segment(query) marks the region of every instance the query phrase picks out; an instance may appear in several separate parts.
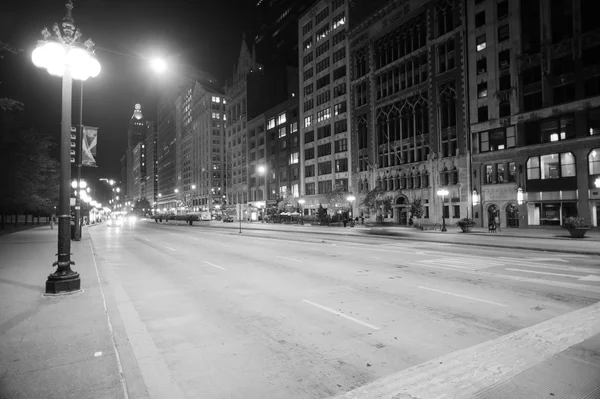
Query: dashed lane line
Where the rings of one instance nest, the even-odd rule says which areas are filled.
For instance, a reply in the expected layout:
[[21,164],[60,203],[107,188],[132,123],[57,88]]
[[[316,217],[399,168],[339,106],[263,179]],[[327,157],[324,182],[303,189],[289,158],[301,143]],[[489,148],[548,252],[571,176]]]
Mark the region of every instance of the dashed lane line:
[[204,261],[204,263],[214,267],[222,270],[226,270],[226,269],[222,267],[206,261]]
[[376,326],[370,324],[363,321],[347,315],[343,313],[336,311],[332,309],[308,300],[303,300],[303,302],[311,305],[328,312],[344,318],[348,320],[352,321],[366,327],[370,328],[374,330],[379,330],[380,328]]
[[507,305],[491,301],[476,298],[460,294],[444,291],[428,287],[417,285],[418,288],[424,289],[444,294],[458,297],[462,298],[481,302],[485,303],[499,306],[506,307]]
[[295,261],[301,263],[302,263],[302,261],[297,259],[281,256],[275,256],[278,258],[289,260]]

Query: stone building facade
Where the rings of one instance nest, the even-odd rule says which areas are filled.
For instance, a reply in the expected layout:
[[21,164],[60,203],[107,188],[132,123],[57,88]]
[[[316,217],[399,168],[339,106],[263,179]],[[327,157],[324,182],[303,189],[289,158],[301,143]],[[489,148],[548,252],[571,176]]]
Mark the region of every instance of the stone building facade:
[[470,128],[472,136],[472,169],[475,218],[479,226],[487,226],[492,219],[499,220],[501,227],[516,227],[560,225],[565,217],[578,215],[591,220],[598,227],[600,215],[600,194],[594,183],[600,176],[600,29],[593,12],[596,2],[592,0],[467,0],[469,38],[468,57],[470,108]]
[[[450,223],[472,215],[470,199],[470,145],[468,132],[467,103],[465,13],[462,0],[392,0],[350,30],[350,101],[352,134],[351,138],[352,164],[356,166],[352,184],[357,190],[359,203],[367,192],[377,188],[384,191],[393,203],[391,212],[379,215],[401,225],[407,225],[411,222],[410,204],[417,198],[424,204],[423,224],[442,223],[442,215]],[[440,189],[449,191],[444,197],[437,194]],[[375,217],[366,209],[360,209],[368,217]]]

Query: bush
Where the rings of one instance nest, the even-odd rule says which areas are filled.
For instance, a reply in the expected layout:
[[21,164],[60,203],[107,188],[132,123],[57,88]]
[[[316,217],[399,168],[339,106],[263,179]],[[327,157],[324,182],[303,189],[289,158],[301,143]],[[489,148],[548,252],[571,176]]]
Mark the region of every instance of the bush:
[[564,218],[563,221],[562,227],[566,229],[589,228],[591,227],[591,224],[589,220],[584,219],[580,217],[567,217],[569,218]]
[[475,222],[473,219],[469,218],[462,218],[464,219],[460,219],[456,224],[457,226],[462,227],[471,227],[475,226]]

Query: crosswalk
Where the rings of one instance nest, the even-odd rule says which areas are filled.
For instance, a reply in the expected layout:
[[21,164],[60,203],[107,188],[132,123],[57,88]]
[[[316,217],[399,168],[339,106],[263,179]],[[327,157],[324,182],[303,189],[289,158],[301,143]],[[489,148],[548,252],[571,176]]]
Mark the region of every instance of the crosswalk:
[[438,257],[418,260],[417,264],[424,266],[458,269],[466,271],[481,271],[496,268],[494,271],[510,272],[511,274],[537,276],[542,278],[551,276],[590,282],[600,282],[600,268],[595,268],[574,266],[570,265],[570,261],[560,258],[522,258],[500,257],[488,258],[490,257],[464,256],[450,256],[446,257]]

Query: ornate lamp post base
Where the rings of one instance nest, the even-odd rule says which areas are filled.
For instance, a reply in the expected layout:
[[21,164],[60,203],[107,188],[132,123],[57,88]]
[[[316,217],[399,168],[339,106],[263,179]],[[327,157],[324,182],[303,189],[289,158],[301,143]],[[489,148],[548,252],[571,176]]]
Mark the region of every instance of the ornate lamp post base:
[[45,295],[63,295],[76,293],[81,291],[81,281],[79,273],[76,272],[69,269],[65,271],[60,271],[58,270],[54,273],[49,275],[46,284],[46,288]]

